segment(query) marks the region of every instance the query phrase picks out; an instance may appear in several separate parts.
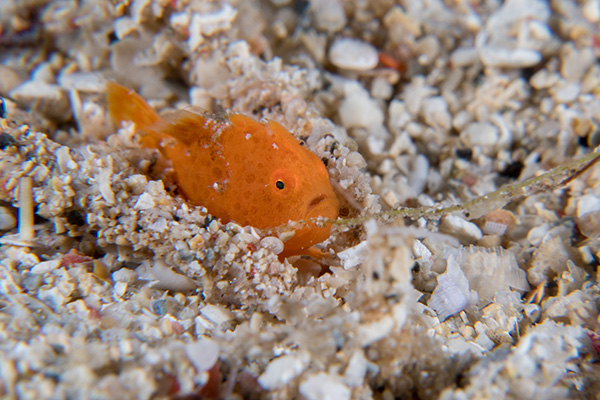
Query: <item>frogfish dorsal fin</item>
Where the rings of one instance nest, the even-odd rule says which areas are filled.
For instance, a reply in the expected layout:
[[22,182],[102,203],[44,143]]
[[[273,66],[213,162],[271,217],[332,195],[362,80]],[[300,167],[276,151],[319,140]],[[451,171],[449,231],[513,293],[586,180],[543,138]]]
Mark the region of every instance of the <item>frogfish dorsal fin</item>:
[[173,112],[166,115],[158,121],[148,127],[148,129],[171,137],[183,144],[189,145],[195,142],[202,144],[203,143],[211,144],[220,133],[222,128],[226,126],[227,122],[212,118],[206,113],[194,107],[187,108]]

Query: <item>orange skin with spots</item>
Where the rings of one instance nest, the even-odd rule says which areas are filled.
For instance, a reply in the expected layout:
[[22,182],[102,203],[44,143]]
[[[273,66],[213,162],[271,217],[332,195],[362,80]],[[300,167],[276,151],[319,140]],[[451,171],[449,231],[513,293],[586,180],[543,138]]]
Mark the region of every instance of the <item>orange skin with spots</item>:
[[[142,144],[147,147],[155,147],[172,162],[175,172],[175,179],[181,193],[191,204],[205,206],[209,212],[224,223],[234,221],[241,225],[251,225],[259,229],[272,228],[294,221],[321,216],[332,219],[338,218],[340,203],[331,186],[327,171],[319,158],[300,144],[285,128],[273,121],[263,123],[238,114],[229,115],[227,119],[217,119],[191,109],[181,110],[162,118],[136,93],[113,82],[107,84],[107,98],[109,113],[115,122],[132,121],[138,130],[143,131]],[[331,223],[320,226],[309,223],[295,231],[294,235],[284,243],[283,257],[299,254],[317,254],[311,246],[329,238]]]

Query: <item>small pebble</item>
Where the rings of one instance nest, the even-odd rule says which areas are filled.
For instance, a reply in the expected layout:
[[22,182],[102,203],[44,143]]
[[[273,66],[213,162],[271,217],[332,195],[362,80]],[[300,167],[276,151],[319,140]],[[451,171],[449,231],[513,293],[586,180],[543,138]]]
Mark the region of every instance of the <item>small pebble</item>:
[[122,268],[112,273],[112,279],[116,282],[134,283],[137,279],[137,275],[135,271],[126,268]]
[[315,19],[316,26],[319,30],[331,33],[340,31],[346,24],[347,20],[343,5],[339,0],[312,0],[310,6],[311,11]]
[[583,15],[588,21],[596,23],[600,20],[600,0],[587,0],[583,2]]
[[448,105],[445,99],[439,95],[425,99],[423,102],[422,109],[422,114],[425,121],[428,125],[444,130],[449,130],[452,123],[452,118],[448,110]]
[[12,90],[20,85],[24,80],[20,74],[15,70],[9,67],[4,65],[0,65],[0,96],[5,96]]
[[539,64],[542,59],[542,54],[538,51],[527,49],[522,49],[510,50],[489,46],[481,49],[480,54],[481,59],[484,64],[489,67],[506,68],[524,68],[533,66]]
[[353,92],[344,99],[339,109],[340,118],[343,126],[346,128],[364,128],[368,130],[374,127],[382,125],[384,120],[384,114],[375,101],[369,96],[367,92],[360,91],[358,92]]
[[467,47],[465,48],[459,48],[454,51],[451,55],[450,60],[453,66],[457,68],[465,67],[474,64],[479,61],[478,54],[476,49],[472,47]]
[[39,263],[33,267],[30,271],[33,274],[41,274],[39,275],[45,274],[59,267],[61,261],[57,260],[51,260],[49,261],[44,261]]
[[497,142],[499,138],[499,131],[497,127],[491,123],[479,122],[473,122],[466,127],[464,131],[461,132],[460,137],[463,143],[468,147],[478,146],[476,145],[487,147],[494,146]]
[[42,112],[61,121],[67,120],[71,117],[70,110],[70,106],[68,98],[65,92],[59,85],[37,81],[27,81],[12,90],[9,94],[12,99],[20,103],[26,104],[31,107],[35,107]]
[[475,224],[465,220],[459,216],[449,215],[442,219],[440,226],[440,231],[450,234],[457,237],[462,241],[466,243],[472,243],[482,238],[482,232]]
[[332,64],[339,68],[348,70],[363,71],[367,71],[376,67],[379,61],[377,50],[374,46],[369,43],[359,40],[351,38],[339,38],[334,41],[329,51],[329,59]]
[[14,214],[9,208],[5,207],[0,207],[0,230],[9,230],[15,228],[17,223],[16,218]]
[[577,211],[577,217],[580,218],[587,214],[591,212],[596,212],[600,211],[600,198],[596,196],[591,194],[587,194],[578,198],[576,202],[577,206],[576,213]]
[[575,83],[581,81],[588,70],[592,66],[596,60],[594,52],[591,48],[587,48],[579,50],[574,45],[570,44],[565,46],[564,47],[564,53],[562,54],[561,67],[561,74],[567,81]]
[[559,103],[569,103],[575,101],[579,95],[580,91],[580,85],[577,83],[566,83],[552,88],[551,89],[552,96],[555,101]]

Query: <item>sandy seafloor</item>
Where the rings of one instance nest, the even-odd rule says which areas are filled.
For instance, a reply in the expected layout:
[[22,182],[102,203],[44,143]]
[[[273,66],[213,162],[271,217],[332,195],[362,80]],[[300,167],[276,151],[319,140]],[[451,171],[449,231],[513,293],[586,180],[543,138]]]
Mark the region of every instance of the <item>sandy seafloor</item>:
[[[131,127],[115,128],[105,114],[104,81],[113,79],[139,91],[159,112],[194,105],[216,113],[225,110],[280,122],[325,162],[346,216],[368,216],[402,206],[441,206],[461,203],[538,174],[593,151],[600,142],[600,64],[600,1],[322,0],[304,1],[84,0],[0,0],[0,95],[3,99],[0,144],[0,399],[190,399],[194,398],[351,399],[525,399],[600,398],[598,252],[600,248],[600,168],[593,166],[561,188],[536,193],[525,191],[507,203],[490,198],[486,206],[436,218],[377,220],[336,226],[324,247],[331,254],[321,262],[329,269],[319,277],[314,261],[304,260],[305,272],[297,272],[298,259],[277,260],[281,242],[252,228],[219,223],[202,208],[188,205],[157,169],[157,152],[141,148]],[[34,207],[33,233],[26,217]]]

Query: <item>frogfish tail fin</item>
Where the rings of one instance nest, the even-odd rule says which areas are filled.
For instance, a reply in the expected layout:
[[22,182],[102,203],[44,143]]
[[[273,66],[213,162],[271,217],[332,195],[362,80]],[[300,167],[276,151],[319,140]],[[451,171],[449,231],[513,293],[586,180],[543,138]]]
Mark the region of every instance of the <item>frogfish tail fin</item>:
[[106,97],[108,112],[114,123],[118,125],[124,121],[130,121],[134,123],[136,130],[146,133],[142,136],[142,144],[147,147],[157,147],[160,140],[159,135],[154,132],[146,130],[146,128],[156,123],[161,119],[157,112],[139,95],[134,91],[114,82],[107,82],[106,87]]

